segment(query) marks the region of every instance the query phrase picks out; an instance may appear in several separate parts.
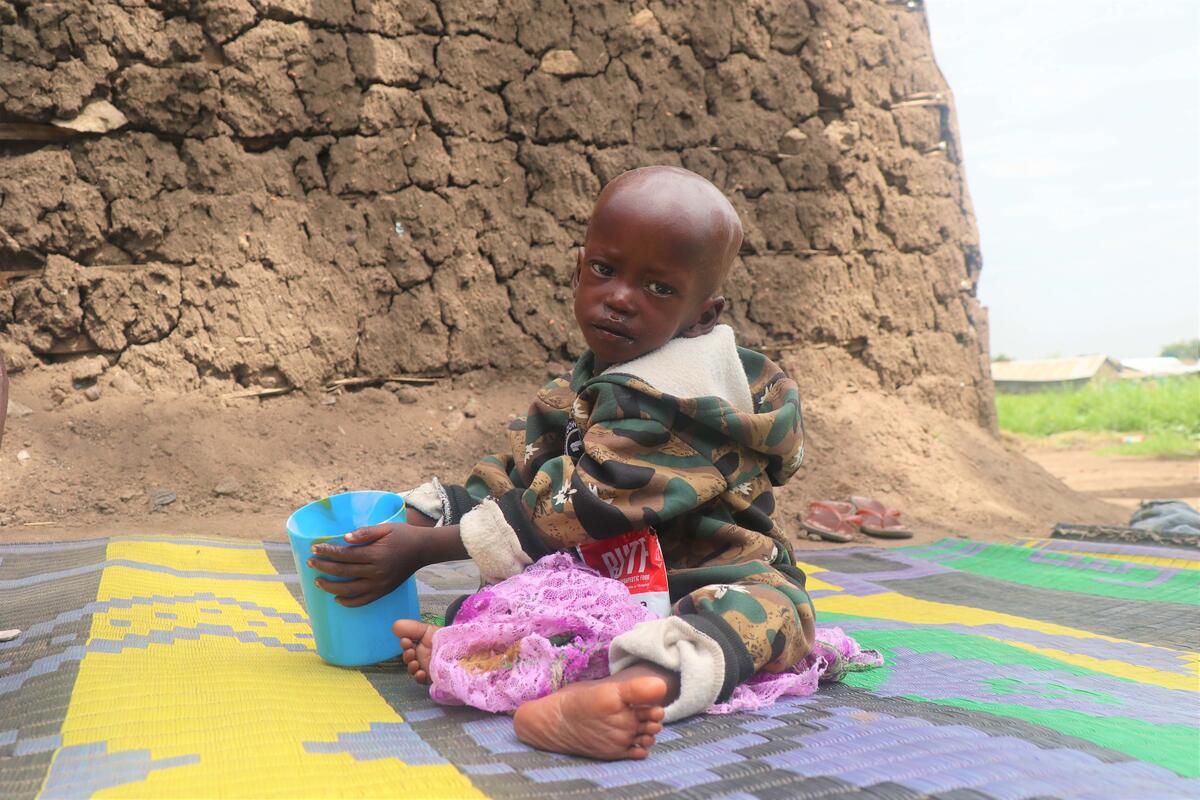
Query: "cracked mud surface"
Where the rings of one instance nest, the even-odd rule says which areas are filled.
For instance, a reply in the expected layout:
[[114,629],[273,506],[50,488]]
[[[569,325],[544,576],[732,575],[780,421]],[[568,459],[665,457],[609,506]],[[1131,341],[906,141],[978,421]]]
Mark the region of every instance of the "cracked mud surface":
[[[15,396],[36,413],[13,421],[0,456],[0,524],[29,534],[64,522],[99,531],[110,521],[180,530],[265,531],[298,502],[347,486],[403,486],[434,471],[458,479],[550,368],[570,361],[583,346],[570,314],[569,275],[594,194],[619,171],[651,163],[680,164],[711,178],[737,206],[748,235],[727,290],[739,339],[778,358],[798,379],[809,406],[814,441],[809,469],[782,499],[793,518],[807,500],[862,492],[882,494],[936,528],[1037,533],[1058,518],[1100,521],[1109,507],[1085,503],[995,439],[985,313],[974,296],[981,263],[948,89],[934,62],[922,8],[883,0],[699,0],[678,3],[571,0],[0,0],[0,349],[14,375]],[[314,392],[331,378],[406,374],[452,376],[405,406],[372,389],[323,407]],[[47,123],[94,119],[99,100],[108,102],[125,124],[78,134]],[[242,388],[292,388],[306,392],[262,401],[218,399]],[[470,394],[481,410],[452,431],[439,422]],[[159,487],[178,491],[178,502],[151,517],[146,500]],[[212,490],[227,473],[241,488],[217,497]],[[13,457],[18,447],[33,454],[22,468]]]
[[798,348],[801,369],[811,366],[804,345],[829,345],[886,391],[904,391],[962,418],[992,425],[985,363],[986,316],[973,295],[980,262],[946,87],[934,63],[921,9],[866,1],[629,3],[550,0],[98,0],[88,3],[0,0],[0,121],[36,123],[75,118],[97,99],[111,102],[129,121],[123,128],[59,142],[0,142],[0,271],[36,273],[0,285],[0,344],[16,362],[99,352],[150,391],[187,391],[214,385],[313,387],[330,378],[359,374],[459,374],[483,367],[515,369],[573,357],[583,344],[570,323],[568,277],[592,201],[601,184],[625,169],[650,163],[680,164],[708,176],[733,198],[747,228],[746,246],[728,291],[741,340],[766,349]]

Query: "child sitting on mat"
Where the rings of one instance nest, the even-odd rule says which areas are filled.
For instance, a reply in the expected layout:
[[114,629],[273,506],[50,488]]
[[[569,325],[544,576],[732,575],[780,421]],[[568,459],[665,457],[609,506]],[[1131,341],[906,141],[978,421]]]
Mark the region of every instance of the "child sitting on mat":
[[[732,329],[717,323],[727,303],[719,292],[742,242],[742,225],[732,205],[710,182],[682,168],[650,167],[625,173],[608,184],[598,197],[572,277],[575,316],[588,348],[570,373],[547,384],[537,394],[526,418],[510,425],[511,452],[482,459],[463,486],[425,485],[409,493],[408,523],[371,526],[345,536],[355,547],[316,544],[320,571],[349,582],[317,581],[346,606],[360,606],[388,593],[422,566],[470,557],[488,584],[501,582],[551,554],[649,529],[656,533],[666,565],[672,615],[641,622],[611,641],[608,677],[571,683],[519,706],[513,721],[519,739],[540,749],[607,759],[644,758],[663,724],[728,701],[736,687],[757,674],[780,673],[800,663],[814,646],[814,611],[785,535],[775,522],[773,486],[781,485],[800,467],[803,450],[800,404],[796,384],[764,355],[736,346]],[[394,629],[403,639],[410,672],[426,682],[436,626],[400,619]]]

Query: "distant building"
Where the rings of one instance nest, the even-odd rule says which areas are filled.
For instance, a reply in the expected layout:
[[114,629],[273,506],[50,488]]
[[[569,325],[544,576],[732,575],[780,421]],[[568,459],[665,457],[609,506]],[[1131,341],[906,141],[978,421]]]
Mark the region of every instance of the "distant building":
[[997,391],[1004,393],[1028,393],[1061,389],[1076,390],[1093,383],[1121,377],[1121,364],[1103,354],[1066,358],[1013,361],[993,361],[991,367],[993,380]]
[[1174,357],[1147,357],[1145,358],[1121,359],[1121,378],[1168,377],[1200,373],[1200,364],[1186,362]]

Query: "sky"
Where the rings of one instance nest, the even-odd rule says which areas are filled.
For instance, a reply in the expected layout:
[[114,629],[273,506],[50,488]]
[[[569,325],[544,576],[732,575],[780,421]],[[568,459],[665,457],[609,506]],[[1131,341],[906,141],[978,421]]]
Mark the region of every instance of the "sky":
[[978,297],[989,309],[991,352],[1021,359],[1099,353],[1119,358],[1158,355],[1161,346],[1200,334],[1200,0],[925,0],[936,60],[953,92],[962,141],[967,181],[980,232],[983,263]]

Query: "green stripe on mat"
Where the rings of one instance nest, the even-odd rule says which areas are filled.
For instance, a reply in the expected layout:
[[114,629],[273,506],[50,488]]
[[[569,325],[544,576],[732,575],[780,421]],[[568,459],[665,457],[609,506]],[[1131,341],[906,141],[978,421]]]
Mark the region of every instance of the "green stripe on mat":
[[980,702],[967,700],[933,700],[916,696],[905,696],[907,699],[1019,719],[1046,727],[1064,734],[1077,737],[1127,754],[1141,760],[1162,765],[1185,777],[1200,777],[1200,733],[1193,727],[1178,725],[1148,724],[1138,719],[1127,717],[1101,717],[1064,710],[1041,710],[1013,704]]
[[[857,680],[880,675],[886,671],[892,652],[896,647],[903,647],[916,652],[952,654],[964,658],[968,657],[988,661],[999,667],[1010,665],[1023,665],[1039,670],[1057,670],[1076,675],[1087,675],[1124,682],[1128,679],[1103,673],[1016,647],[984,635],[974,635],[939,629],[898,628],[894,629],[855,629],[854,620],[864,618],[822,613],[819,619],[821,625],[839,625],[856,639],[862,647],[881,650],[885,657],[885,668],[853,674],[853,681],[848,678],[846,682],[858,685]],[[1137,685],[1136,681],[1127,682]]]
[[[935,545],[898,548],[910,557],[931,560],[964,572],[1029,586],[1075,592],[1110,598],[1118,598],[1150,602],[1200,605],[1200,570],[1181,570],[1160,582],[1160,577],[1167,568],[1141,565],[1136,563],[1002,545],[992,545],[977,551],[978,543],[944,540]],[[1113,564],[1121,563],[1124,569],[1118,576],[1113,573]],[[1082,571],[1078,565],[1095,565],[1096,572]],[[1127,585],[1135,582],[1144,582],[1145,586]],[[1062,561],[1060,565],[1044,561]],[[1034,562],[1033,557],[1044,560]]]
[[[1067,710],[1038,709],[1023,705],[997,702],[988,703],[966,699],[931,698],[909,693],[893,695],[917,702],[926,702],[1026,721],[1124,753],[1141,760],[1159,764],[1187,777],[1200,777],[1200,730],[1193,726],[1148,723],[1128,716],[1103,717]],[[948,654],[958,658],[990,662],[998,668],[996,678],[986,682],[997,693],[1008,691],[1003,673],[1005,666],[1022,665],[1041,671],[1054,671],[1137,685],[1131,681],[1014,647],[985,635],[970,635],[947,630],[897,629],[856,629],[855,622],[866,618],[835,614],[821,614],[822,625],[839,625],[865,648],[881,650],[886,666],[873,670],[848,674],[842,681],[849,686],[887,695],[887,684],[897,660],[897,649],[919,653]],[[1118,697],[1107,693],[1074,690],[1095,702],[1123,706]],[[1195,698],[1181,694],[1181,702],[1195,702]],[[1058,686],[1057,691],[1070,693],[1069,687]]]

